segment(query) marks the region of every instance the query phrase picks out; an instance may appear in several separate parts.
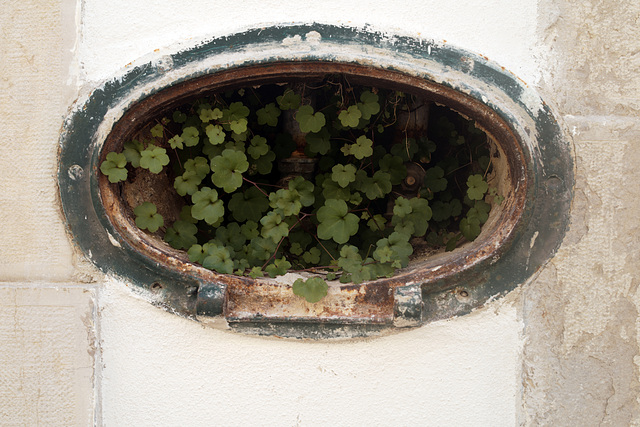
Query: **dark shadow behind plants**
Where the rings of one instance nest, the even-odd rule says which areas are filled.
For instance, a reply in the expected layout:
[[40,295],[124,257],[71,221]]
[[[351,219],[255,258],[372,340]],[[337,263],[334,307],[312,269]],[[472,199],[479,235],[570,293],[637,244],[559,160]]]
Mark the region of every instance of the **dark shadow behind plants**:
[[[145,126],[135,139],[124,143],[121,153],[110,152],[99,168],[114,185],[119,185],[134,214],[137,227],[159,236],[174,248],[187,251],[190,261],[224,274],[277,277],[291,271],[306,272],[307,279],[297,279],[292,291],[313,303],[327,295],[327,280],[359,283],[393,275],[396,269],[406,267],[413,255],[453,249],[462,242],[476,239],[493,206],[503,199],[489,183],[492,171],[487,135],[453,110],[431,104],[410,94],[370,87],[351,86],[345,77],[332,75],[320,81],[263,85],[214,94],[185,105]],[[140,191],[131,196],[140,181],[163,182],[171,191],[170,197],[147,197]]]

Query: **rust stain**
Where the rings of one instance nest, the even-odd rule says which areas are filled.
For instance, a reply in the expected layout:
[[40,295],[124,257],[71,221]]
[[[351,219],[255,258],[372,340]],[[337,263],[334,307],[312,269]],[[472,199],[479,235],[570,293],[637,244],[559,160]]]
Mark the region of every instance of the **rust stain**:
[[159,238],[143,232],[135,224],[131,208],[123,199],[123,185],[109,183],[107,178],[96,170],[100,197],[110,222],[127,243],[163,267],[196,278],[203,283],[223,283],[227,285],[225,316],[236,321],[263,319],[295,321],[323,321],[389,323],[393,322],[394,288],[412,283],[420,283],[423,287],[448,276],[461,273],[481,261],[498,255],[507,249],[524,211],[528,185],[528,172],[525,157],[511,128],[491,109],[482,103],[460,92],[421,78],[361,65],[325,62],[288,62],[227,70],[175,85],[144,99],[132,108],[114,125],[101,150],[99,162],[103,161],[109,151],[121,151],[123,143],[129,140],[151,120],[159,115],[206,93],[260,84],[301,81],[321,77],[327,74],[340,73],[349,75],[352,83],[398,90],[417,94],[431,101],[444,104],[464,115],[474,118],[497,145],[506,162],[509,191],[500,207],[497,219],[481,237],[465,248],[439,256],[412,260],[409,267],[400,271],[393,277],[356,285],[330,286],[328,296],[314,305],[293,294],[289,285],[268,280],[219,274],[189,262],[185,252],[173,249]]
[[252,321],[259,320],[284,321],[316,319],[316,320],[346,323],[390,323],[393,318],[393,298],[387,287],[387,298],[380,299],[381,290],[376,286],[365,285],[347,286],[332,286],[324,299],[316,303],[308,303],[302,298],[293,294],[288,285],[269,283],[255,281],[251,283],[237,284],[228,287],[225,314],[227,318],[236,321]]

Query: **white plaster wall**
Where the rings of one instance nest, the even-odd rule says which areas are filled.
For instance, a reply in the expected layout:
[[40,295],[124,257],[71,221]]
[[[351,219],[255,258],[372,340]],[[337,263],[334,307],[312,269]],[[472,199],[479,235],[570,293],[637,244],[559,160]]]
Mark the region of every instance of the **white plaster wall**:
[[158,310],[143,300],[135,298],[121,285],[109,283],[101,300],[103,368],[102,385],[103,419],[106,425],[184,425],[355,426],[413,425],[442,426],[515,425],[516,419],[518,361],[521,344],[516,310],[508,305],[387,337],[349,341],[309,342],[247,336],[212,329]]
[[[637,118],[640,95],[638,23],[640,8],[633,0],[507,0],[473,1],[414,0],[293,2],[287,1],[171,1],[10,0],[0,8],[0,246],[0,425],[396,425],[472,426],[555,425],[640,425],[638,368],[640,336],[638,282],[640,243],[638,237],[640,133]],[[535,281],[471,315],[380,338],[339,342],[300,342],[244,336],[206,328],[155,308],[131,293],[126,285],[101,276],[75,251],[66,236],[56,194],[56,151],[63,118],[72,101],[138,58],[177,43],[187,47],[204,38],[276,23],[313,22],[359,26],[444,42],[485,55],[537,88],[558,114],[576,148],[576,188],[571,229],[559,253]]]
[[297,1],[253,0],[212,2],[201,0],[183,1],[177,11],[174,2],[166,1],[154,2],[151,9],[145,0],[117,0],[107,1],[83,1],[82,38],[78,50],[78,58],[83,79],[90,81],[106,78],[131,62],[157,49],[177,43],[196,43],[199,39],[239,32],[247,28],[257,28],[278,23],[323,23],[361,27],[366,26],[393,33],[449,43],[489,57],[527,81],[535,81],[537,70],[532,52],[535,47],[537,1],[489,0],[485,1],[469,0],[445,2],[438,0],[354,0],[350,1],[322,0],[313,3]]

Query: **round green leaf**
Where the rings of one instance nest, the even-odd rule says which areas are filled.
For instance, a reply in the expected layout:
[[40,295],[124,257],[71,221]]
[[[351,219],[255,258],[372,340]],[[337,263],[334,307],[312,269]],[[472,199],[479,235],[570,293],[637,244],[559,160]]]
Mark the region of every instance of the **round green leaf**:
[[181,137],[184,142],[186,146],[190,147],[195,146],[199,143],[199,134],[198,129],[192,126],[184,127]]
[[270,277],[274,277],[286,274],[287,270],[291,268],[291,264],[284,258],[280,258],[275,260],[270,264],[265,267],[265,270]]
[[366,181],[366,185],[364,186],[364,190],[367,197],[371,200],[378,198],[382,198],[391,191],[392,187],[391,182],[391,177],[389,173],[384,172],[380,171],[375,172],[374,176]]
[[225,140],[226,136],[222,127],[223,126],[210,124],[205,128],[209,143],[213,145],[217,145],[222,144]]
[[306,280],[297,279],[292,286],[292,290],[295,295],[303,297],[308,303],[316,303],[325,297],[328,292],[328,285],[324,280],[318,277],[312,277]]
[[158,213],[155,204],[149,202],[145,202],[138,206],[134,209],[134,213],[136,217],[135,221],[137,226],[141,229],[145,229],[151,232],[155,232],[164,225],[164,221],[162,216]]
[[140,165],[141,152],[144,148],[142,143],[136,140],[132,140],[124,144],[124,148],[123,153],[130,164],[135,168],[139,167]]
[[362,93],[360,97],[362,102],[357,104],[358,108],[362,114],[362,118],[366,120],[370,119],[372,115],[377,114],[380,110],[380,105],[378,101],[379,98],[377,94],[373,94],[371,91],[367,90]]
[[217,187],[222,188],[225,192],[230,193],[234,191],[242,185],[242,173],[248,169],[249,164],[244,153],[230,149],[225,149],[220,156],[215,157],[211,161],[212,181]]
[[264,107],[256,111],[258,124],[263,125],[268,125],[273,127],[277,126],[278,118],[281,114],[281,110],[273,103],[269,103]]
[[306,207],[310,206],[314,203],[315,199],[314,193],[314,184],[306,180],[301,176],[297,176],[289,181],[288,185],[289,189],[298,193],[301,204]]
[[315,265],[316,265],[320,262],[321,252],[318,248],[314,247],[312,247],[306,252],[302,255],[303,260],[308,264]]
[[354,213],[348,213],[348,208],[346,202],[342,200],[331,199],[325,201],[325,204],[318,210],[317,217],[319,224],[317,230],[318,237],[325,240],[332,239],[339,244],[343,244],[347,242],[349,238],[357,233],[359,225],[359,219]]
[[357,138],[356,143],[352,146],[350,151],[352,155],[354,155],[357,159],[361,160],[372,155],[373,153],[373,147],[372,149],[373,141],[364,135]]
[[150,129],[150,134],[151,132],[152,137],[161,138],[164,136],[164,128],[162,124],[158,123]]
[[270,239],[275,243],[279,242],[282,238],[287,236],[289,228],[286,222],[283,222],[283,219],[281,215],[275,212],[270,212],[259,221],[263,226],[261,232],[262,237]]
[[202,180],[210,171],[209,163],[206,158],[199,156],[192,159],[188,159],[184,164],[184,170],[189,171],[196,173]]
[[411,213],[412,209],[409,200],[401,196],[396,199],[394,204],[393,211],[394,215],[401,218],[406,216]]
[[174,187],[180,196],[184,196],[188,194],[193,195],[198,189],[198,187],[202,181],[202,178],[194,171],[187,171],[181,176],[176,177],[174,183]]
[[346,110],[341,111],[338,116],[338,118],[344,127],[350,127],[355,128],[357,127],[362,116],[362,112],[358,108],[356,105],[348,107]]
[[324,114],[322,112],[318,112],[314,113],[314,108],[308,105],[304,105],[299,108],[295,116],[295,120],[298,122],[301,132],[305,133],[312,132],[319,132],[326,123]]
[[488,185],[481,174],[476,174],[468,177],[467,182],[468,189],[467,192],[468,197],[472,200],[480,200],[484,198],[484,194],[488,191]]
[[191,211],[193,217],[200,220],[204,220],[209,224],[214,224],[224,216],[224,206],[222,201],[218,199],[218,194],[216,190],[208,187],[204,187],[192,195],[192,201],[194,204]]
[[180,135],[176,135],[174,136],[168,140],[169,145],[174,149],[183,149],[183,142],[184,142],[181,136]]
[[230,253],[228,249],[224,247],[213,247],[207,251],[207,253],[202,262],[202,266],[209,269],[214,270],[222,274],[233,274],[233,269],[234,263],[231,257]]
[[286,189],[279,189],[278,191],[270,194],[269,197],[270,206],[275,210],[284,216],[297,215],[302,207],[298,191]]
[[380,239],[377,243],[377,247],[373,254],[373,258],[381,262],[399,261],[400,265],[405,268],[409,261],[409,257],[413,252],[413,247],[409,242],[410,236],[396,231],[394,232],[387,238]]
[[251,187],[245,191],[234,193],[229,202],[228,207],[236,221],[244,222],[248,220],[257,222],[261,220],[263,213],[269,208],[269,201],[265,195],[256,187]]
[[460,230],[465,238],[469,241],[473,241],[480,234],[481,228],[479,219],[474,217],[475,218],[463,218],[460,222]]
[[161,172],[164,166],[168,165],[170,160],[167,154],[165,149],[154,145],[151,145],[141,152],[140,167],[147,169],[151,172],[157,174]]
[[195,224],[189,222],[178,220],[172,226],[168,228],[163,239],[176,249],[187,249],[196,244],[197,243],[197,239],[195,235],[197,232],[197,228]]
[[267,143],[267,139],[261,136],[257,135],[251,139],[250,145],[246,150],[253,159],[257,159],[264,155],[268,153],[270,149]]
[[330,133],[324,126],[319,132],[315,133],[308,133],[305,138],[306,139],[307,147],[312,154],[319,154],[324,155],[328,152],[331,147],[330,140]]
[[357,170],[355,166],[351,164],[343,165],[339,164],[332,167],[332,172],[331,179],[337,183],[343,188],[347,187],[350,183],[356,181],[356,172]]
[[125,155],[120,153],[111,152],[107,154],[106,159],[102,163],[100,167],[101,172],[108,177],[109,181],[113,183],[124,181],[127,179],[128,172],[126,166],[127,161]]
[[196,263],[201,263],[204,258],[206,254],[206,252],[202,246],[198,244],[194,244],[188,249],[187,253],[190,261]]
[[277,97],[276,100],[281,110],[288,110],[295,109],[299,108],[301,101],[301,96],[294,93],[294,91],[290,89],[286,89],[283,95]]
[[447,181],[444,177],[445,172],[439,165],[434,167],[430,168],[426,171],[424,181],[424,185],[433,193],[439,192],[445,190],[447,186]]

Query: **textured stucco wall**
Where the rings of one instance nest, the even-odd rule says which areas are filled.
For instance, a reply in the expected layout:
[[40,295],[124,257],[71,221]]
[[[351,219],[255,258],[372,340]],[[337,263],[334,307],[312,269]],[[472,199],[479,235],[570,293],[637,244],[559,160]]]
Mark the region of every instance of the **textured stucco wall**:
[[3,136],[0,146],[0,246],[0,280],[43,280],[49,282],[65,281],[73,277],[73,268],[71,247],[66,237],[57,202],[55,177],[57,148],[56,138],[59,133],[62,119],[75,95],[69,95],[67,84],[69,55],[64,52],[65,33],[73,30],[73,25],[66,31],[62,28],[69,25],[64,8],[69,7],[58,2],[35,2],[14,2],[0,9],[0,68],[0,107],[3,117],[1,126]]
[[[640,130],[636,117],[640,103],[638,5],[631,1],[473,1],[445,2],[440,0],[325,2],[316,5],[289,1],[187,2],[177,10],[173,2],[123,1],[55,0],[49,2],[9,1],[0,9],[0,109],[2,113],[0,154],[0,367],[0,425],[250,425],[600,425],[640,424],[638,401],[639,338],[637,279],[640,243],[638,238]],[[178,42],[188,46],[200,39],[273,22],[316,22],[362,26],[441,41],[479,53],[506,67],[539,91],[557,113],[575,146],[577,179],[571,229],[558,254],[534,281],[471,315],[380,338],[342,342],[298,342],[242,336],[210,329],[154,308],[123,284],[97,274],[68,242],[56,196],[56,151],[62,120],[74,99],[138,58]]]
[[638,354],[638,315],[640,296],[637,289],[640,266],[639,202],[640,124],[638,117],[640,94],[640,4],[632,1],[540,1],[538,37],[543,44],[539,54],[542,77],[538,87],[553,101],[564,118],[567,129],[575,144],[577,178],[571,228],[560,251],[536,282],[524,288],[522,313],[525,324],[525,345],[523,354],[524,418],[528,424],[561,426],[586,425],[626,426],[640,424],[638,369],[640,362]]
[[96,400],[95,352],[97,347],[95,321],[96,288],[80,277],[70,243],[66,235],[57,199],[56,179],[57,143],[63,118],[78,93],[68,69],[72,54],[69,49],[76,34],[73,17],[74,4],[55,1],[5,1],[0,9],[0,123],[0,273],[0,426],[39,426],[92,425]]

